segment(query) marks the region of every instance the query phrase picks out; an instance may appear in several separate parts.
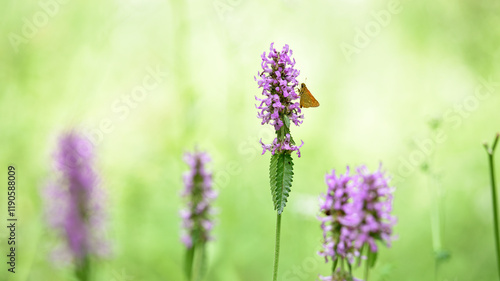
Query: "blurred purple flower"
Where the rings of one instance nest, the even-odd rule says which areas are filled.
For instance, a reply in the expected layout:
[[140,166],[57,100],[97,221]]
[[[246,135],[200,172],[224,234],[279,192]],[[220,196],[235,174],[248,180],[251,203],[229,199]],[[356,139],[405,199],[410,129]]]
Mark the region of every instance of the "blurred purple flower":
[[213,212],[211,204],[218,194],[212,188],[212,173],[207,170],[206,166],[211,160],[207,153],[195,151],[194,153],[187,153],[183,156],[185,161],[191,169],[184,174],[184,180],[185,188],[181,195],[188,199],[187,208],[180,211],[180,215],[183,220],[182,225],[184,229],[181,238],[181,240],[187,248],[191,248],[193,244],[199,242],[204,243],[212,239],[210,232],[213,227],[213,223],[211,219]]
[[363,219],[360,223],[358,229],[358,237],[355,244],[359,246],[368,243],[372,252],[377,252],[377,246],[374,240],[379,240],[386,244],[389,248],[392,240],[393,227],[397,221],[395,216],[391,215],[392,211],[393,197],[394,187],[389,186],[390,177],[389,179],[382,170],[381,164],[378,170],[373,173],[369,173],[368,169],[364,166],[357,167],[358,177],[358,184],[359,188],[358,193],[359,199],[363,204]]
[[337,175],[334,169],[331,174],[327,174],[325,178],[328,188],[326,193],[320,199],[320,210],[325,216],[317,218],[321,221],[321,227],[323,231],[323,237],[324,241],[323,248],[318,254],[324,257],[327,263],[329,258],[334,259],[338,256],[352,261],[355,256],[359,256],[359,248],[354,247],[354,242],[356,238],[356,227],[361,220],[361,210],[362,204],[357,200],[356,177],[350,174],[350,170],[348,166],[346,174]]
[[[257,115],[262,121],[261,125],[268,124],[274,126],[275,131],[279,131],[284,124],[285,117],[291,122],[298,126],[302,123],[303,116],[299,104],[299,94],[294,90],[298,84],[297,77],[301,71],[295,69],[295,59],[291,59],[292,52],[286,44],[281,52],[277,52],[271,43],[269,54],[265,52],[261,55],[262,60],[261,64],[263,71],[258,74],[259,78],[254,77],[262,91],[264,98],[255,97],[257,101],[260,101],[260,105],[255,107],[260,110]],[[266,145],[261,142],[264,150],[263,153],[268,149],[273,155],[277,152],[288,151],[296,151],[300,158],[300,153],[299,148],[303,145],[296,147],[288,134],[287,137],[280,139],[276,138],[271,145]]]
[[62,250],[67,252],[60,257],[70,257],[79,266],[87,255],[104,256],[108,251],[108,246],[103,237],[105,220],[105,214],[103,208],[104,193],[98,188],[98,178],[92,167],[93,156],[91,143],[74,132],[65,133],[60,139],[58,149],[55,154],[55,169],[59,179],[48,184],[44,191],[46,214],[50,226],[57,230],[65,240]]
[[[386,246],[390,246],[392,229],[396,222],[396,218],[391,214],[394,188],[389,186],[389,179],[382,170],[381,165],[376,172],[370,174],[366,166],[361,166],[356,169],[357,174],[351,175],[349,167],[344,175],[337,176],[335,170],[326,175],[327,193],[320,197],[320,211],[325,215],[318,218],[321,222],[321,227],[323,231],[323,248],[318,254],[324,257],[327,262],[329,258],[333,261],[337,258],[343,258],[352,264],[355,257],[359,257],[363,246],[368,245],[371,252],[378,252],[376,240],[382,241]],[[334,280],[324,276],[322,280]]]

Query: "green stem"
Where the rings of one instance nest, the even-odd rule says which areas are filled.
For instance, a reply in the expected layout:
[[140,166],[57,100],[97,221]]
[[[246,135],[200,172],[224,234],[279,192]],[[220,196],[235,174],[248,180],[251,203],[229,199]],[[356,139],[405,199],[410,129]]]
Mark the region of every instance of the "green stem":
[[204,268],[205,258],[205,247],[206,246],[201,243],[196,247],[194,254],[193,267],[192,277],[191,281],[197,281],[202,280]]
[[498,222],[498,211],[497,200],[496,187],[494,171],[494,167],[493,152],[491,152],[488,157],[489,159],[490,173],[491,181],[493,205],[494,229],[496,246],[497,260],[497,267],[499,274],[499,278],[500,276],[500,238]]
[[372,253],[371,252],[370,246],[367,244],[365,244],[367,250],[366,253],[367,258],[365,263],[364,280],[365,281],[367,281],[369,276],[369,269],[371,265],[373,257]]
[[275,252],[274,264],[273,275],[273,281],[277,281],[278,271],[279,254],[280,248],[280,242],[281,222],[281,214],[278,213],[277,215],[276,224],[276,233]]
[[90,280],[89,276],[90,272],[90,268],[89,259],[86,254],[85,256],[81,261],[81,263],[77,266],[76,271],[77,279],[80,281],[85,281]]
[[193,244],[191,248],[187,248],[186,252],[185,261],[185,273],[188,281],[191,280],[192,280],[193,263],[195,252],[195,244]]
[[496,248],[497,260],[497,269],[500,278],[500,237],[498,225],[498,208],[497,203],[496,184],[495,179],[494,158],[494,154],[497,143],[499,138],[499,134],[497,134],[491,149],[489,149],[487,144],[484,145],[487,151],[488,155],[491,185],[492,191],[493,212],[494,224],[494,228]]
[[197,281],[202,280],[205,270],[205,245],[199,242],[193,244],[191,248],[188,248],[186,253],[185,268],[187,280],[192,281]]
[[336,261],[335,261],[333,262],[332,263],[332,279],[333,277],[335,272],[336,266]]
[[367,260],[367,262],[365,264],[364,280],[364,281],[368,281],[369,273],[370,264],[369,266],[369,260]]
[[440,189],[441,187],[438,182],[437,177],[433,170],[434,165],[434,153],[429,158],[429,162],[428,167],[426,172],[428,179],[428,189],[432,199],[431,204],[431,209],[430,213],[431,225],[432,240],[434,255],[435,266],[434,275],[434,280],[438,280],[440,260],[440,254],[442,250],[441,235],[441,221],[440,206],[441,202],[440,197]]

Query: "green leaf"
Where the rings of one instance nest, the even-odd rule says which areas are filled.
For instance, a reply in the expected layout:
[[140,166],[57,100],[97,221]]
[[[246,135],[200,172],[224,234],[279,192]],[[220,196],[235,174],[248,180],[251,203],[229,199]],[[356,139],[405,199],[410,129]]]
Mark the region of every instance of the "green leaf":
[[269,171],[270,180],[270,184],[273,203],[274,205],[275,192],[275,188],[277,184],[277,172],[278,164],[279,154],[275,154],[271,156]]
[[285,126],[281,126],[281,128],[277,131],[276,132],[278,140],[280,141],[284,140],[287,134],[290,134],[290,122],[289,118],[285,115],[284,114],[280,114],[280,118],[282,121],[284,125]]
[[88,255],[86,255],[83,259],[82,263],[78,266],[76,267],[75,272],[76,270],[76,275],[78,278],[78,280],[87,281],[85,280],[90,280],[92,279],[90,269],[90,259]]
[[378,252],[371,252],[370,248],[368,246],[368,263],[371,269],[372,268],[374,267],[377,260],[378,254]]
[[365,251],[365,247],[366,249],[367,245],[368,244],[364,243],[361,248],[360,251],[360,253],[362,254],[358,255],[356,259],[357,267],[361,266],[361,263],[363,259],[361,258],[363,257],[362,253],[366,252]]
[[186,276],[188,280],[191,280],[193,264],[194,255],[195,251],[195,245],[193,244],[191,248],[187,248],[186,254],[185,257],[185,262],[184,267]]
[[196,248],[194,256],[193,265],[193,271],[192,276],[193,276],[192,280],[195,281],[201,281],[203,278],[205,274],[206,270],[206,259],[205,246],[203,243],[199,243]]
[[277,210],[279,215],[282,213],[286,205],[288,196],[290,192],[293,179],[293,163],[291,155],[288,153],[281,153],[273,155],[271,158],[270,171],[270,177],[271,191],[275,210]]
[[290,121],[288,117],[289,116],[284,115],[283,117],[283,121],[287,129],[288,128],[289,130],[290,126]]
[[336,266],[337,268],[338,261],[338,257],[336,254],[334,261],[333,259],[332,272],[335,272]]
[[206,269],[206,260],[205,245],[201,242],[196,242],[198,243],[193,243],[192,247],[187,249],[186,253],[185,262],[185,271],[187,279],[188,280],[198,281],[202,280],[203,276],[205,275]]

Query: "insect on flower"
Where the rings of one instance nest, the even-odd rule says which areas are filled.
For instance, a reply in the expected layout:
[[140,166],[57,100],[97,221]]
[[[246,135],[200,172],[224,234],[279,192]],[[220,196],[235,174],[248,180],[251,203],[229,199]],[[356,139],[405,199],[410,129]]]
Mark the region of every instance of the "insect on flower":
[[318,102],[307,88],[305,84],[306,83],[301,83],[301,88],[299,89],[300,99],[300,108],[304,107],[305,108],[313,107],[317,107],[320,105],[319,102]]

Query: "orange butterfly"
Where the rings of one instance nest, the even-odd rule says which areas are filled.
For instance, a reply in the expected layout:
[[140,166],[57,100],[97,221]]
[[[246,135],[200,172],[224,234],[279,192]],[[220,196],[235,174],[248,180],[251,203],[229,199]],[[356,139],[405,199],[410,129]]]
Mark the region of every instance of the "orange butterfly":
[[313,107],[317,107],[320,105],[319,103],[310,92],[307,88],[305,84],[306,83],[302,83],[299,91],[300,97],[300,108],[304,107],[305,108]]

